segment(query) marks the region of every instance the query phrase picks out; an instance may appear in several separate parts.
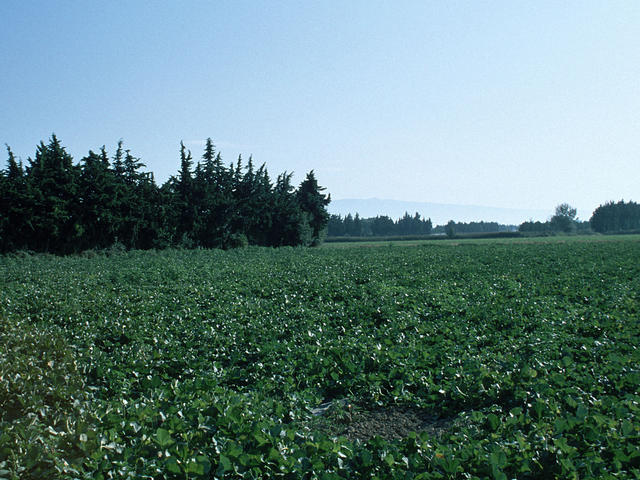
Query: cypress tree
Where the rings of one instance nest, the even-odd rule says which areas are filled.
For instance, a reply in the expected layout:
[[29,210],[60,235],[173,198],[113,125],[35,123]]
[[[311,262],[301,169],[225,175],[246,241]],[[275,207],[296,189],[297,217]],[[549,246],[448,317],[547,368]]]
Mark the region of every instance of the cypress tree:
[[108,156],[103,145],[99,155],[90,150],[88,155],[81,160],[81,171],[78,184],[78,215],[82,229],[82,237],[81,244],[83,249],[108,247],[114,243],[117,225],[116,220],[117,212],[115,200],[116,181],[115,174],[110,170]]
[[0,171],[0,251],[10,251],[25,247],[25,241],[31,233],[30,220],[32,215],[30,193],[26,180],[24,169],[21,162],[17,162],[11,148],[6,144],[8,156],[6,171]]
[[291,183],[292,173],[284,172],[278,176],[273,191],[273,208],[271,216],[271,226],[268,245],[273,246],[282,246],[309,245],[312,239],[312,235],[308,217],[302,210],[294,188]]
[[248,243],[263,245],[307,245],[318,241],[324,230],[328,219],[325,207],[329,200],[311,172],[297,191],[291,184],[292,173],[283,173],[272,183],[265,165],[255,168],[252,156],[244,167],[242,155],[226,169],[211,139],[207,139],[202,159],[194,168],[191,152],[180,142],[180,170],[158,189],[152,174],[139,171],[145,165],[118,141],[117,148],[111,162],[104,146],[97,153],[91,149],[78,166],[53,134],[48,144],[41,141],[25,172],[9,147],[7,166],[0,173],[0,250],[7,251],[21,248],[62,253],[91,248],[103,248],[120,241],[126,248],[149,248],[175,245],[225,248]]
[[330,202],[330,196],[322,194],[325,188],[319,186],[315,177],[313,169],[307,175],[305,179],[301,184],[297,192],[297,197],[301,207],[302,211],[308,214],[309,224],[312,230],[312,244],[318,244],[321,240],[325,232],[329,217],[326,207]]
[[34,250],[67,253],[77,248],[77,241],[82,232],[77,217],[73,215],[78,209],[73,207],[76,200],[77,190],[78,168],[74,167],[72,158],[61,145],[54,133],[46,146],[42,141],[36,151],[35,160],[29,159],[29,166],[27,172],[34,199],[32,221],[34,232],[28,243]]

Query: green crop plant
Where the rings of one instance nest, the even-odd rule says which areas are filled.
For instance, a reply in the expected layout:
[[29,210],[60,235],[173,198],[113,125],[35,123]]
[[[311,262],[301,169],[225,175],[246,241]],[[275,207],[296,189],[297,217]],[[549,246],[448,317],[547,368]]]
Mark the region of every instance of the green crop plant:
[[[634,237],[607,242],[491,243],[382,248],[194,250],[136,251],[92,256],[9,255],[0,258],[0,479],[185,478],[414,478],[519,478],[640,478],[640,338],[640,242]],[[330,405],[327,415],[317,415],[323,405]]]

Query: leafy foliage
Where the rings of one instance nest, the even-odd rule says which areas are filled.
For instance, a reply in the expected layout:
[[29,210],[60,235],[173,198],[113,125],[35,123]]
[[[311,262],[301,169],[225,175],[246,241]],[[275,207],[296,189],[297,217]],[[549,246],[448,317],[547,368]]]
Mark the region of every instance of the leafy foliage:
[[590,233],[593,226],[592,222],[576,220],[577,210],[566,203],[562,203],[557,206],[553,215],[548,221],[544,222],[530,220],[521,224],[518,229],[520,232],[538,234],[554,234],[558,233],[569,234],[578,232],[581,233]]
[[[0,478],[400,478],[637,478],[640,474],[639,366],[640,244],[631,238],[603,243],[497,244],[396,248],[312,249],[169,250],[59,257],[47,255],[9,255],[0,258]],[[313,409],[331,400],[348,398],[356,413],[403,407],[419,408],[446,422],[437,436],[425,429],[391,441],[377,437],[356,441],[315,427]],[[350,422],[351,413],[333,412],[336,421]]]

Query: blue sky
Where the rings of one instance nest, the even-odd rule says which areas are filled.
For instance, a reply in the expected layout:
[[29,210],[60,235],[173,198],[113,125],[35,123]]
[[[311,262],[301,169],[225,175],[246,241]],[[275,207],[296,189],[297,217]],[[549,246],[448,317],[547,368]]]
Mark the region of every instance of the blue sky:
[[36,144],[55,132],[76,160],[105,144],[111,152],[119,138],[163,181],[177,171],[181,139],[199,158],[204,138],[212,137],[227,163],[252,154],[258,163],[266,162],[271,174],[295,170],[297,182],[312,168],[334,198],[384,198],[413,201],[552,210],[561,201],[578,207],[580,216],[587,219],[596,206],[608,200],[640,200],[640,2],[634,1],[432,1],[271,1],[163,2],[121,1],[4,1],[0,2],[0,142],[9,144],[23,160],[34,153]]

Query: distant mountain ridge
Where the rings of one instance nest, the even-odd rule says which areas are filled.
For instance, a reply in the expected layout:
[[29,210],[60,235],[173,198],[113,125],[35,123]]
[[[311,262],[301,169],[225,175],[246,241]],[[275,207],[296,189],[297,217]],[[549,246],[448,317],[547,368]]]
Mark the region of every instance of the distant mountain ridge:
[[518,225],[530,219],[544,221],[551,216],[553,212],[540,209],[521,209],[472,205],[462,205],[419,202],[372,198],[366,199],[346,199],[332,200],[328,207],[329,213],[343,215],[358,213],[363,219],[380,215],[386,215],[395,220],[403,216],[406,211],[413,216],[417,211],[422,217],[431,218],[434,225],[444,225],[450,220],[458,222],[485,221],[511,225]]

